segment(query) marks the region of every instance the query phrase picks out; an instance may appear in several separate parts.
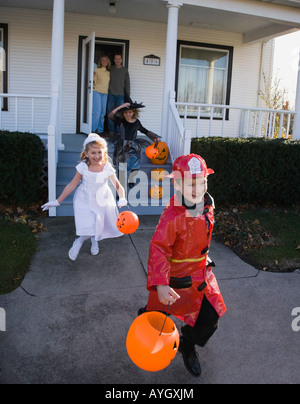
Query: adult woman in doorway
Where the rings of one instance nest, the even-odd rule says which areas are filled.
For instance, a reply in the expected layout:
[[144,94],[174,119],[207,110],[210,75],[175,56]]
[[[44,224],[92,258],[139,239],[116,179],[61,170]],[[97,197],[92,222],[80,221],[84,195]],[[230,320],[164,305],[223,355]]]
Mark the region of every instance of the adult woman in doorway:
[[101,134],[104,130],[104,120],[106,112],[107,101],[108,97],[108,91],[110,79],[110,65],[111,67],[110,59],[105,55],[100,58],[98,63],[98,67],[95,69],[94,74],[93,100],[92,123],[92,131]]

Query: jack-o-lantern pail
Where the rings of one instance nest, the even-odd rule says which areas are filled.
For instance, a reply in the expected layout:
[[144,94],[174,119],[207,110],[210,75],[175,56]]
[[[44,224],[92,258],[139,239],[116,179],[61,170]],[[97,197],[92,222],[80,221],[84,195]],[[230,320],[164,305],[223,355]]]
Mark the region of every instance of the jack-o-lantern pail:
[[156,147],[154,142],[153,144],[147,147],[145,151],[146,156],[151,160],[152,159],[156,157],[158,157],[159,153],[158,149]]
[[161,370],[167,367],[175,356],[178,350],[179,344],[179,333],[173,321],[163,313],[152,311],[150,312],[146,312],[136,318],[130,327],[127,335],[126,344],[127,351],[130,358],[137,366],[144,370],[153,372]]
[[151,171],[151,179],[154,181],[161,182],[168,173],[167,171],[166,171],[162,168],[156,168]]
[[169,153],[169,149],[167,143],[162,141],[160,141],[152,144],[153,147],[154,145],[158,152],[158,155],[151,158],[151,163],[155,165],[162,165],[166,164],[168,157]]
[[139,225],[139,219],[137,215],[133,212],[129,211],[123,211],[118,215],[116,223],[117,227],[119,231],[125,234],[130,234],[136,231]]
[[155,185],[151,187],[149,191],[149,196],[154,199],[159,199],[163,198],[164,194],[164,190],[162,186]]

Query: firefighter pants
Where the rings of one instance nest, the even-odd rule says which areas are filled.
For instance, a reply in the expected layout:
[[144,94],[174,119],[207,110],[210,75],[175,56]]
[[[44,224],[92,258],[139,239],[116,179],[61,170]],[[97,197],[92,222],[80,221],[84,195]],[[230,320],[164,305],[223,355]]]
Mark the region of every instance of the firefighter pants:
[[182,327],[181,331],[184,338],[185,345],[190,347],[191,349],[196,345],[203,347],[208,341],[214,333],[218,327],[218,323],[219,317],[217,313],[213,307],[204,295],[200,311],[194,327],[192,327],[188,324]]

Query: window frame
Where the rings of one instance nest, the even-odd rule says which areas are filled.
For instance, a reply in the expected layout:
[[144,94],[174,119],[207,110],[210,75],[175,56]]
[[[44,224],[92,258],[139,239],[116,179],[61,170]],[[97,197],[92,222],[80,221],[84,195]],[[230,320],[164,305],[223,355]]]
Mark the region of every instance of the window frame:
[[[228,52],[227,82],[226,84],[225,99],[225,105],[230,105],[230,97],[231,91],[232,75],[233,57],[234,47],[221,45],[196,42],[178,40],[177,43],[176,71],[175,82],[176,102],[178,97],[179,77],[180,59],[181,51],[181,47],[187,46],[185,47],[203,48],[215,50],[226,51]],[[225,119],[229,121],[229,109],[226,110]],[[188,118],[197,119],[197,117],[193,115],[188,114]],[[213,119],[218,120],[222,120],[223,118],[214,116]],[[200,119],[210,119],[210,117],[205,117],[205,116]]]
[[[8,24],[0,23],[0,29],[2,29],[3,33],[3,46],[5,57],[5,71],[2,71],[3,77],[3,87],[2,92],[7,94],[8,90]],[[4,98],[3,101],[2,107],[2,111],[8,111],[8,102],[7,98]]]

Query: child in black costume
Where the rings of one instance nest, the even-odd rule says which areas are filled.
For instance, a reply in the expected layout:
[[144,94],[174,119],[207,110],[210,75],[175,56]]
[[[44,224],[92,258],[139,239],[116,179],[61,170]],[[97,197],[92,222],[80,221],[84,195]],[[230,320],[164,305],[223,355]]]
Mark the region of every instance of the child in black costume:
[[126,102],[113,110],[109,114],[109,118],[115,122],[120,128],[120,135],[116,143],[113,159],[113,162],[116,166],[120,163],[127,163],[127,172],[129,174],[140,169],[140,154],[142,147],[145,143],[145,141],[137,138],[138,131],[144,134],[153,141],[159,140],[159,136],[145,128],[141,123],[139,119],[139,108],[143,108],[144,105],[132,102],[132,100],[127,96],[131,102]]

